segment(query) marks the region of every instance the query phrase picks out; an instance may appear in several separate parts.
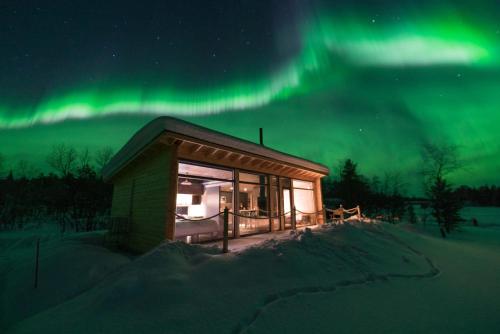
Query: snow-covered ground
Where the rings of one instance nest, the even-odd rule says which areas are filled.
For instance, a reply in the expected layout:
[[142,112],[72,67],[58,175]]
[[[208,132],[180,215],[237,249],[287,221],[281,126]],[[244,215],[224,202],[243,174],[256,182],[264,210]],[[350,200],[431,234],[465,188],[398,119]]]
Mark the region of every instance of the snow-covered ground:
[[[500,208],[467,208],[463,214],[468,220],[476,216],[481,227],[466,226],[443,241],[434,225],[351,224],[316,229],[278,240],[270,240],[241,252],[221,255],[217,249],[176,243],[166,243],[141,257],[132,257],[102,248],[102,232],[62,236],[50,230],[0,233],[0,332],[21,333],[277,333],[500,333]],[[42,237],[39,288],[33,289],[34,249],[38,236]]]

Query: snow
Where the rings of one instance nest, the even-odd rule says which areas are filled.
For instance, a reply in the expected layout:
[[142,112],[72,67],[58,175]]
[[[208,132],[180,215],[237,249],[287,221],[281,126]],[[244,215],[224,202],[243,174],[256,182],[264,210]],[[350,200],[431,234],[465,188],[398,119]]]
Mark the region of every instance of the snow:
[[33,289],[33,265],[34,245],[40,232],[0,233],[0,331],[11,333],[135,333],[139,332],[184,333],[272,333],[280,332],[297,333],[400,333],[491,333],[500,332],[500,214],[500,208],[467,208],[464,216],[478,218],[480,227],[466,226],[443,241],[432,224],[422,225],[375,223],[366,224],[354,223],[315,229],[263,241],[254,246],[224,255],[217,248],[189,245],[178,242],[163,244],[143,256],[133,257],[110,251],[101,245],[102,232],[64,236],[51,233],[42,234],[39,289]]
[[[92,287],[104,277],[109,272],[122,265],[131,262],[128,258],[122,255],[110,252],[102,246],[102,233],[86,233],[69,235],[62,238],[55,230],[44,228],[45,229],[20,232],[10,232],[0,234],[0,284],[1,289],[0,308],[0,329],[48,308],[55,306],[79,294]],[[35,244],[39,237],[41,241],[41,251],[39,263],[39,288],[34,289]]]

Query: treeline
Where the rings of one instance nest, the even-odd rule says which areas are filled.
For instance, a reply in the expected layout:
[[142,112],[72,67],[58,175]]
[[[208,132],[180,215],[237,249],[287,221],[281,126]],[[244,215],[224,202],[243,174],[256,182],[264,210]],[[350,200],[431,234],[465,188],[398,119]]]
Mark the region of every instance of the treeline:
[[[449,182],[449,176],[464,167],[464,162],[460,159],[458,147],[453,145],[445,145],[423,144],[421,152],[422,161],[419,173],[425,193],[425,200],[432,216],[435,220],[443,238],[455,230],[463,219],[459,214],[464,205],[500,206],[500,188],[495,186],[486,186],[475,188],[464,186],[456,188]],[[399,173],[386,174],[382,181],[377,177],[370,179],[358,173],[356,164],[348,158],[340,169],[340,173],[337,178],[330,178],[323,181],[323,189],[325,204],[331,207],[341,205],[348,208],[360,205],[364,214],[395,222],[405,215],[409,223],[415,223],[417,219],[412,205],[405,205],[412,201],[404,195],[405,184]]]
[[359,205],[366,216],[377,217],[393,222],[401,219],[406,211],[405,183],[403,181],[401,174],[397,172],[387,173],[381,178],[377,176],[370,178],[365,177],[358,172],[357,164],[347,158],[340,169],[339,175],[324,179],[322,186],[325,205],[329,207],[337,207],[341,204],[344,208],[349,209]]
[[76,231],[90,231],[101,227],[104,222],[104,217],[108,215],[111,204],[112,186],[104,182],[100,174],[100,170],[110,159],[113,153],[110,148],[103,148],[92,153],[87,149],[79,151],[72,147],[62,144],[53,147],[46,161],[53,171],[48,174],[41,173],[36,176],[29,176],[24,173],[19,173],[15,170],[8,170],[5,177],[0,177],[0,229],[22,229],[28,224],[39,224],[43,222],[55,222],[59,224],[62,232],[70,229]]
[[454,191],[460,199],[465,205],[476,206],[500,206],[500,187],[496,186],[482,186],[477,188],[466,186],[460,186]]

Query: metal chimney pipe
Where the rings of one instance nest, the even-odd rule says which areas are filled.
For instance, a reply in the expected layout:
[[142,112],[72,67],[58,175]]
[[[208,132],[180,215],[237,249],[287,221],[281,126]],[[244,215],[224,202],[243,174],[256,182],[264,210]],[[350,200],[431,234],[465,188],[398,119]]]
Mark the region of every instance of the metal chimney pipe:
[[263,139],[263,128],[259,128],[259,129],[260,145],[264,146]]

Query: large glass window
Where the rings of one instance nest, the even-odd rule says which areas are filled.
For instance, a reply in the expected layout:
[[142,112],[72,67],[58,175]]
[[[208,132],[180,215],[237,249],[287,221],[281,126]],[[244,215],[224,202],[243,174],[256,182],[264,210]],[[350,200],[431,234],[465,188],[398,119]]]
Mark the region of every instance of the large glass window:
[[[198,242],[212,240],[221,238],[223,234],[223,215],[212,217],[222,211],[226,207],[233,212],[233,192],[232,171],[218,168],[201,166],[181,162],[179,165],[177,191],[175,229],[175,238],[189,242]],[[230,214],[229,235],[233,236],[233,218]]]
[[[254,174],[240,173],[239,194],[239,212],[241,216],[239,222],[240,235],[268,232],[270,230],[269,219],[268,190],[267,192],[267,176]],[[252,184],[246,181],[256,181]]]
[[[234,170],[181,161],[178,166],[178,176],[176,210],[175,238],[189,242],[199,242],[223,238],[223,215],[216,215],[227,207],[230,212],[238,211],[240,216],[238,220],[239,234],[243,236],[251,234],[269,232],[273,226],[273,230],[292,228],[292,211],[294,206],[297,211],[295,217],[297,227],[316,224],[317,220],[313,182],[248,172],[239,172],[238,179],[238,188],[234,190]],[[229,214],[229,235],[234,236],[234,216]]]
[[245,183],[246,182],[258,184],[267,184],[267,179],[266,175],[260,174],[256,174],[240,172],[239,175],[239,182]]
[[313,183],[309,181],[297,180],[295,179],[291,182],[293,182],[293,186],[294,188],[307,189],[312,190],[313,188]]
[[296,225],[300,227],[313,224],[316,224],[317,217],[314,196],[313,183],[308,181],[297,180],[293,180],[294,205],[297,211],[296,214]]

